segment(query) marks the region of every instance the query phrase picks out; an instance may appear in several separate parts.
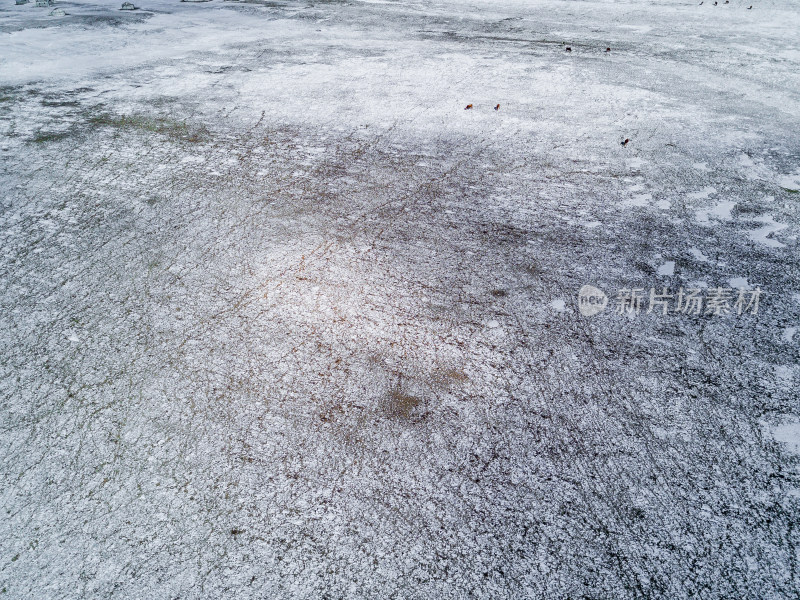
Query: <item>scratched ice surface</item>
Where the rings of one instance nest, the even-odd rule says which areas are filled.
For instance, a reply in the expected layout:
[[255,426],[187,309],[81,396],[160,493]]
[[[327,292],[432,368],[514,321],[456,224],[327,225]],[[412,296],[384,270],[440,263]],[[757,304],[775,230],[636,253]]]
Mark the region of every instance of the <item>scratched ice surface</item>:
[[[8,0],[0,12],[0,599],[98,598],[791,598],[800,590],[800,216],[800,8],[791,0],[678,1],[498,0],[181,2],[138,0],[134,12],[108,0],[16,5]],[[675,293],[681,288],[763,290],[758,311],[710,315],[617,312],[616,292],[626,289]],[[611,298],[606,311],[588,318],[578,312],[577,291],[595,285]]]

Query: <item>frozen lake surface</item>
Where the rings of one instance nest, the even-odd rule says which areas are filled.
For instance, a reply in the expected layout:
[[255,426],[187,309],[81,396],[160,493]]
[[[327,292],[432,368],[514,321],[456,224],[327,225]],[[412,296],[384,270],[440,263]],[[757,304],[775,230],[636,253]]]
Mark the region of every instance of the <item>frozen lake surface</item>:
[[[0,12],[0,599],[99,598],[795,598],[800,588],[800,200],[800,10],[794,0],[692,1],[662,0],[222,1],[141,0],[133,11],[106,0],[17,5],[8,0]],[[706,301],[701,311],[675,310],[690,288]],[[641,289],[641,311],[618,309],[625,290]],[[595,286],[592,317],[579,311],[578,289]]]

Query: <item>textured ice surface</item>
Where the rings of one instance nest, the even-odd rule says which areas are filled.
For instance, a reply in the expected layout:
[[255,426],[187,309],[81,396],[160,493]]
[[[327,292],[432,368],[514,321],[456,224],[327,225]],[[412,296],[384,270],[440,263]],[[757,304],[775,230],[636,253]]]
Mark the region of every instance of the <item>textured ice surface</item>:
[[[791,598],[797,595],[800,480],[797,447],[800,296],[797,174],[800,161],[800,34],[797,4],[791,0],[699,1],[361,1],[141,2],[137,11],[120,11],[120,1],[64,2],[65,17],[49,17],[50,9],[5,2],[0,9],[0,582],[0,598]],[[716,288],[742,278],[765,291],[757,315],[578,314],[577,289],[593,284],[614,299],[619,288]]]

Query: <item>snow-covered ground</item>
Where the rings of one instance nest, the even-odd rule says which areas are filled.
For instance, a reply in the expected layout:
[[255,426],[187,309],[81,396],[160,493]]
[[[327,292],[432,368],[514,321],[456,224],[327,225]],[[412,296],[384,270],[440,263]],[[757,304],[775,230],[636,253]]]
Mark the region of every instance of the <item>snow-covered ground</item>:
[[[119,11],[120,1],[64,2],[45,8],[2,0],[0,24],[0,598],[795,598],[800,590],[800,9],[794,0],[660,0],[222,1],[133,0],[139,10]],[[674,296],[693,287],[708,299],[719,286],[730,292],[728,314],[648,310],[649,290]],[[588,284],[609,295],[605,311],[581,315],[577,291]],[[643,289],[643,311],[618,311],[618,291]],[[758,309],[736,310],[735,300],[762,291]]]

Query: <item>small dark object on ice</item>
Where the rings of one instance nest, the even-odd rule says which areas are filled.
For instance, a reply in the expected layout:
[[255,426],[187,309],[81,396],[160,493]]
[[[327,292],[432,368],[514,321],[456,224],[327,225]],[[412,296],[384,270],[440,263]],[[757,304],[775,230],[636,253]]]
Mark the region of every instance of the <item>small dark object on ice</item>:
[[495,111],[498,111],[500,107],[500,106],[499,102],[494,108]]
[[752,5],[748,7],[748,11],[749,10],[753,8]]
[[473,108],[473,104],[468,104],[465,108],[465,110],[469,110]]
[[628,144],[630,140],[627,137],[621,144],[623,147],[627,145]]
[[571,52],[572,51],[571,47],[566,47],[566,49],[564,49],[568,52]]
[[123,2],[120,10],[136,10],[136,9],[135,5],[130,2]]
[[719,3],[715,1],[714,4],[714,6],[717,6],[718,4]]
[[610,52],[611,50],[610,46],[609,48],[608,46],[605,51],[606,52]]

